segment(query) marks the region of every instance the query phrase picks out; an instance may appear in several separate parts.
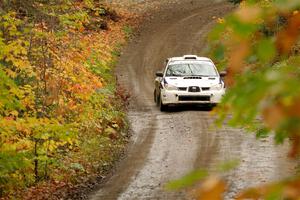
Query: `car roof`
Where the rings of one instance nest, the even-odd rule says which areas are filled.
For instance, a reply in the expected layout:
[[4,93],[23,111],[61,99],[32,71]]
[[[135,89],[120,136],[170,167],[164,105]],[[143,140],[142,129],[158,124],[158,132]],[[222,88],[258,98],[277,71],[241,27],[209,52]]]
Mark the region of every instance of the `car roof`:
[[181,57],[173,57],[168,59],[168,61],[208,61],[212,62],[212,60],[206,57],[200,57],[196,55],[185,55]]

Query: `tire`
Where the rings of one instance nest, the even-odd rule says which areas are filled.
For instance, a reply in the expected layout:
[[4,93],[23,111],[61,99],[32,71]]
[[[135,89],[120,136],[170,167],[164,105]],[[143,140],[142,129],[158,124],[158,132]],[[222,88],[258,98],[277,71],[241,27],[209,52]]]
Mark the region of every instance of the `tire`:
[[155,90],[154,96],[156,105],[157,106],[159,107],[160,105],[160,95],[157,95],[157,91]]
[[211,106],[213,108],[217,107],[218,104],[216,103],[212,103]]
[[162,100],[161,99],[160,97],[159,99],[159,107],[161,112],[169,111],[168,110],[168,105],[163,104]]
[[218,104],[210,103],[212,104],[208,104],[207,109],[208,107],[209,111],[212,111],[217,105]]

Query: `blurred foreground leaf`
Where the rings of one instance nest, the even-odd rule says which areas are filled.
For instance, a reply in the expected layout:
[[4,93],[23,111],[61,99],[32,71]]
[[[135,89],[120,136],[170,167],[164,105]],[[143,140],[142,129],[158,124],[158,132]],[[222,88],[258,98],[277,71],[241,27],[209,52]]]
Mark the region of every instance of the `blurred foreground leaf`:
[[208,172],[205,170],[199,170],[190,173],[183,177],[177,180],[169,182],[166,186],[167,189],[171,190],[180,189],[192,186],[196,183],[208,176]]

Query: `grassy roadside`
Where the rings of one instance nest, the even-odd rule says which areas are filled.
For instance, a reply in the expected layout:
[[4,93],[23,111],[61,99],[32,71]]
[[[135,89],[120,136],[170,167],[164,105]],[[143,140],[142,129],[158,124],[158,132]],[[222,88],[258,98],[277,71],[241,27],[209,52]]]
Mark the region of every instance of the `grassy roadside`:
[[[3,67],[3,75],[16,84],[15,90],[24,91],[24,85],[30,89],[27,94],[16,99],[22,106],[13,108],[6,103],[9,96],[0,96],[0,135],[0,163],[0,199],[61,199],[68,196],[81,185],[97,178],[105,175],[122,153],[128,140],[128,123],[126,119],[126,107],[129,96],[122,86],[117,85],[113,72],[122,48],[131,36],[132,30],[136,23],[136,16],[122,10],[113,11],[108,8],[107,13],[98,17],[89,16],[90,20],[87,25],[70,28],[67,33],[50,30],[44,23],[34,22],[37,35],[31,36],[20,28],[21,26],[27,28],[27,18],[17,23],[15,28],[20,31],[13,36],[23,39],[26,46],[28,39],[28,50],[35,49],[30,52],[20,52],[28,57],[28,70],[32,70],[32,77],[20,78],[12,76]],[[6,62],[5,56],[0,55],[1,63],[0,73],[4,64],[15,70],[17,63]],[[3,34],[0,46],[8,48],[12,36]],[[15,13],[9,13],[1,18],[5,20],[19,20]],[[44,46],[50,52],[40,51],[48,56],[47,63],[43,67],[42,60],[46,56],[38,53]],[[69,20],[63,23],[70,24],[77,20],[83,20],[78,23],[87,23],[84,18],[75,19],[69,16]],[[101,27],[91,20],[101,18]],[[86,9],[85,5],[75,5],[82,9]],[[31,39],[36,37],[36,48]],[[16,50],[15,54],[16,60],[20,53]],[[0,24],[5,28],[10,29],[10,26]],[[11,90],[10,85],[4,87]],[[13,73],[18,75],[21,70]],[[97,27],[88,27],[92,24]],[[78,14],[83,15],[85,11]]]

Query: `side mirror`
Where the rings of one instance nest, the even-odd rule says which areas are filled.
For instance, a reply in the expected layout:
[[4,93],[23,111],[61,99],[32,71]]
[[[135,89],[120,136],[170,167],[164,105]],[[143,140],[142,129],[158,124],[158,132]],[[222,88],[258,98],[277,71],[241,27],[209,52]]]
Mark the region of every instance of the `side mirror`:
[[169,58],[165,60],[165,64],[167,64],[169,62]]
[[163,72],[159,71],[157,73],[156,71],[156,76],[159,77],[163,77]]
[[227,74],[227,72],[226,71],[222,71],[218,74],[220,74],[220,78],[221,76],[222,78],[226,76]]

